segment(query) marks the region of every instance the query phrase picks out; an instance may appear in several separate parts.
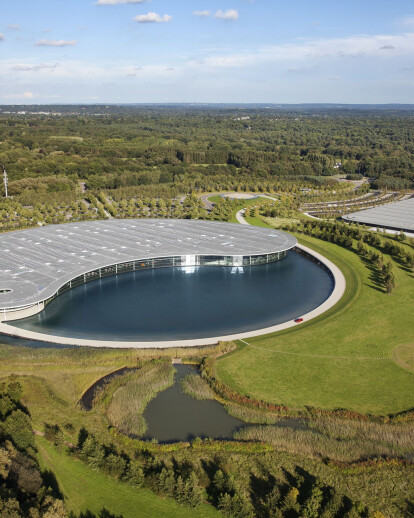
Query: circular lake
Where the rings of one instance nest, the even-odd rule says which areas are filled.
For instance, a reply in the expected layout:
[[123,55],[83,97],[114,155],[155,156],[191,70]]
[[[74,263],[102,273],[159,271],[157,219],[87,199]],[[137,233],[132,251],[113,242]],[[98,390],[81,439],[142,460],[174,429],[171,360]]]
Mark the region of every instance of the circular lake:
[[290,250],[284,260],[266,265],[240,268],[224,267],[206,267],[166,268],[127,273],[90,282],[64,293],[48,304],[41,313],[28,318],[13,322],[14,326],[43,333],[78,338],[132,341],[148,341],[179,340],[214,337],[256,330],[291,320],[312,310],[328,298],[333,289],[333,280],[326,271],[310,260]]

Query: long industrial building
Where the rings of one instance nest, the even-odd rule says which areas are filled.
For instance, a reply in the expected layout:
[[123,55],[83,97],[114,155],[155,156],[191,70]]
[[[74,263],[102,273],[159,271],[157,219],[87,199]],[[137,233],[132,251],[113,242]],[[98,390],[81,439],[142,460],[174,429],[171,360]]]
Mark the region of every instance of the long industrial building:
[[281,259],[298,243],[295,237],[277,230],[226,223],[195,220],[130,219],[126,220],[109,220],[51,225],[34,229],[16,231],[0,234],[0,321],[16,320],[40,312],[48,302],[61,293],[77,285],[106,276],[142,269],[177,266],[186,267],[203,265],[242,267],[270,263]]
[[373,227],[389,229],[395,231],[403,231],[409,233],[414,233],[414,197],[407,200],[391,203],[378,207],[344,215],[342,219],[348,222],[363,224]]

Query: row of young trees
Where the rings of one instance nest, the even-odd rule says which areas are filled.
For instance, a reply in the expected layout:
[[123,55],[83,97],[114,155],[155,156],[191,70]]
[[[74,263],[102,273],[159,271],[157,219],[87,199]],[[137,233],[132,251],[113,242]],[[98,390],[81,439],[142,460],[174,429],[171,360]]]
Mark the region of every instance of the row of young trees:
[[115,218],[164,218],[187,219],[212,219],[226,221],[232,219],[235,209],[241,204],[239,202],[224,198],[218,202],[209,215],[202,202],[198,196],[192,195],[184,196],[180,199],[162,198],[143,198],[139,197],[127,199],[123,198],[112,198],[110,192],[99,191],[95,193],[85,193],[85,198],[66,206],[58,202],[46,204],[36,204],[31,207],[25,207],[16,201],[12,199],[0,202],[0,230],[10,230],[31,227],[47,224],[83,221],[87,220]]
[[[284,226],[285,229],[295,232],[299,232],[331,242],[352,250],[356,239],[356,248],[357,252],[373,264],[379,273],[380,279],[386,293],[391,294],[395,287],[396,282],[396,278],[392,262],[385,259],[383,253],[389,255],[396,261],[401,263],[406,267],[412,270],[414,269],[414,253],[410,251],[407,247],[403,247],[394,240],[388,239],[382,239],[378,233],[366,231],[356,227],[337,222],[333,222],[319,221],[315,220],[304,223],[296,224],[289,224]],[[396,238],[403,242],[407,239],[404,233],[400,233]]]
[[385,262],[382,254],[375,250],[373,250],[365,245],[362,239],[357,242],[357,249],[358,253],[367,259],[376,267],[379,273],[381,281],[386,292],[390,295],[395,287],[395,275],[391,261]]
[[[0,230],[4,231],[30,227],[46,224],[50,224],[63,223],[69,221],[82,221],[99,218],[99,213],[94,206],[90,206],[82,200],[72,202],[68,204],[62,203],[58,201],[47,203],[37,203],[31,206],[25,206],[13,199],[0,201]],[[101,213],[101,217],[106,217],[105,213]]]

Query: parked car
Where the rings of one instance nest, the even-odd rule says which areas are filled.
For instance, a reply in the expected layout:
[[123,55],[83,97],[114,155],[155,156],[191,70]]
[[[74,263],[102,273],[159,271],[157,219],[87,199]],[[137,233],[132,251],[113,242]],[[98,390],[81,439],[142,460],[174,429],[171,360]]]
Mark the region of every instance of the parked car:
[[300,323],[303,322],[303,318],[298,318],[294,319],[295,324],[296,323]]

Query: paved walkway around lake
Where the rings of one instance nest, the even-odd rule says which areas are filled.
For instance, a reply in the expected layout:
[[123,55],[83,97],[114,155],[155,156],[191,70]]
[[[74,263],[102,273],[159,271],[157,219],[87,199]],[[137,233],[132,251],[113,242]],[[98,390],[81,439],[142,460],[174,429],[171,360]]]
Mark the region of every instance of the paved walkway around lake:
[[[215,344],[221,341],[241,340],[252,337],[273,333],[301,325],[291,320],[284,323],[269,327],[248,332],[222,336],[190,340],[180,340],[145,342],[131,341],[111,341],[71,338],[34,332],[15,327],[5,322],[0,322],[0,333],[15,337],[44,342],[67,345],[97,347],[120,348],[175,348],[193,346],[203,346]],[[297,248],[310,255],[330,270],[334,279],[334,288],[328,299],[319,306],[313,310],[304,315],[296,315],[302,318],[306,322],[324,313],[336,304],[344,294],[346,286],[346,281],[341,271],[336,265],[320,254],[309,248],[298,244]],[[244,208],[236,214],[237,220],[242,224],[248,224],[241,214]]]

